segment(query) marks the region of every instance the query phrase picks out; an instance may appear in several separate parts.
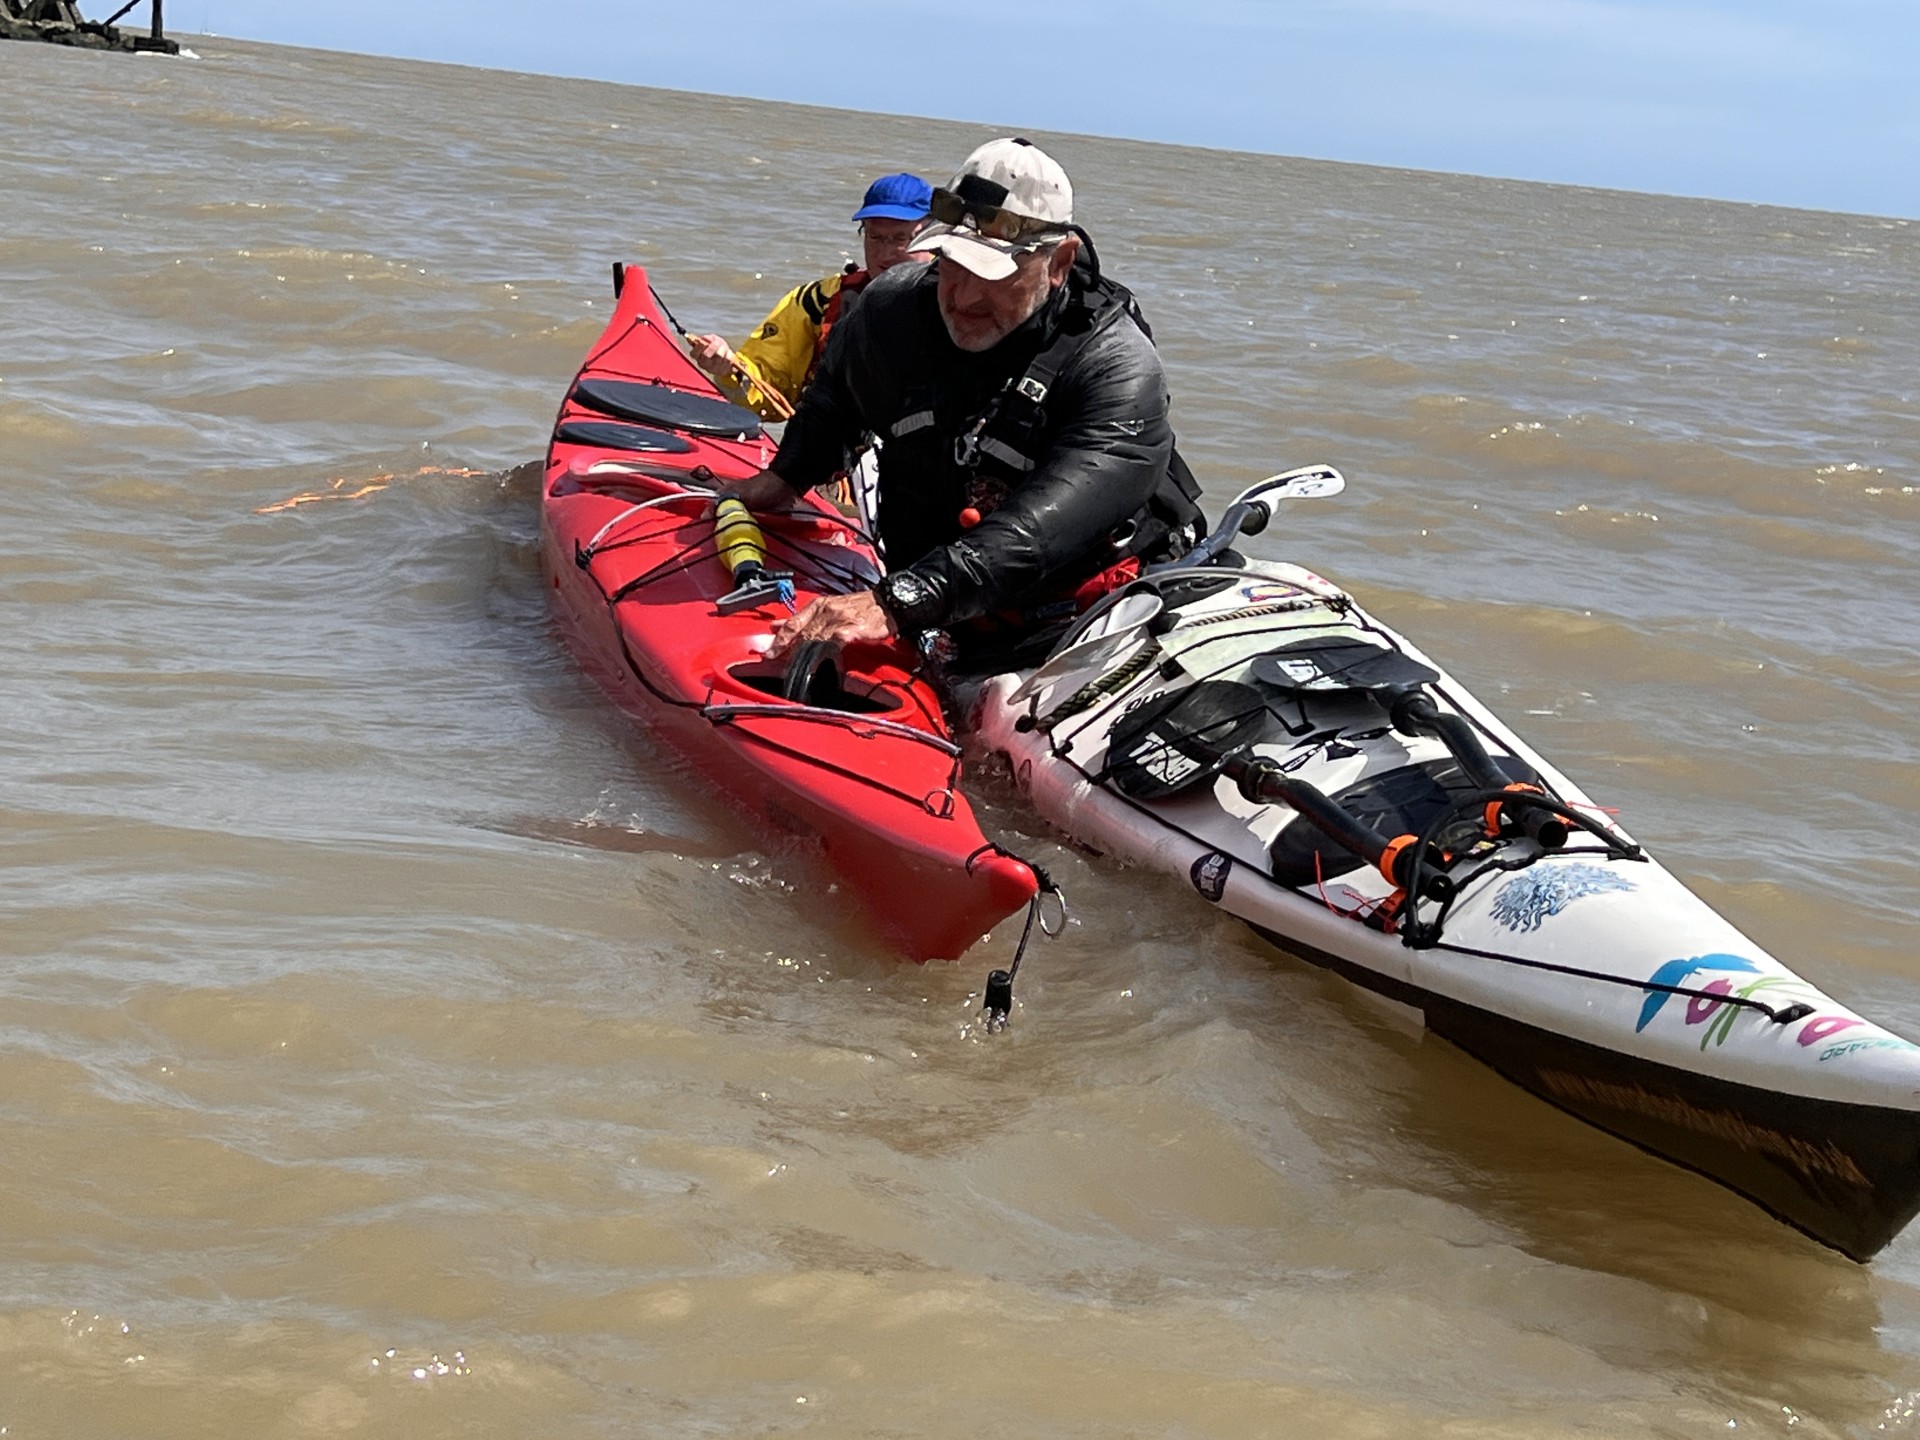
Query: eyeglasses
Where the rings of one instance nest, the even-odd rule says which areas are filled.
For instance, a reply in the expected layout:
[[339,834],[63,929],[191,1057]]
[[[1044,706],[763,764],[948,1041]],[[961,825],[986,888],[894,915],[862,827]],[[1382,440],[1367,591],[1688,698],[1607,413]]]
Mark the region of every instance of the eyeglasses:
[[1067,231],[1060,225],[1016,213],[999,206],[969,200],[946,189],[937,187],[932,190],[929,212],[932,220],[956,228],[971,228],[984,238],[1034,248],[1049,241],[1063,238]]

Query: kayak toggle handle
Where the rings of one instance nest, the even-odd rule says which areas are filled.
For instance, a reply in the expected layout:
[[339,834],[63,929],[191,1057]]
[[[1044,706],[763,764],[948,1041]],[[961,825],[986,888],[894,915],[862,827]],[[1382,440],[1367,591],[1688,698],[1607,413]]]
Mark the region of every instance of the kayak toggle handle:
[[1375,868],[1398,889],[1409,889],[1408,880],[1419,872],[1419,894],[1440,904],[1452,900],[1456,890],[1453,880],[1439,869],[1448,862],[1431,844],[1423,850],[1417,836],[1386,837],[1309,782],[1288,774],[1272,759],[1259,758],[1230,760],[1224,769],[1248,801],[1258,804],[1285,803],[1337,844]]
[[1013,998],[1013,976],[1010,969],[996,968],[988,975],[984,995],[983,1012],[989,1033],[997,1033],[1008,1025]]
[[[1011,965],[1006,968],[996,968],[989,973],[984,989],[981,1017],[986,1034],[997,1034],[1008,1027],[1013,1000],[1013,985],[1037,921],[1040,932],[1050,938],[1058,935],[1065,926],[1069,913],[1064,893],[1044,868],[1030,861],[1023,861],[1036,877],[1037,889],[1030,899],[1027,917]],[[1044,901],[1050,894],[1058,903],[1058,918],[1050,926],[1044,916]]]

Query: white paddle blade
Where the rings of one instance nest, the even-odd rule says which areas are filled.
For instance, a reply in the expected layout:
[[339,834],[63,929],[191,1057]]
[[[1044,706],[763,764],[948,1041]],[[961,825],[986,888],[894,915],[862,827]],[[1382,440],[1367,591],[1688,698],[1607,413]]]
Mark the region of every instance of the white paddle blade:
[[1347,486],[1344,476],[1332,466],[1322,464],[1303,467],[1269,477],[1256,483],[1237,496],[1234,503],[1258,500],[1270,504],[1287,499],[1322,498],[1339,494]]
[[1020,703],[1059,683],[1063,678],[1101,672],[1135,643],[1146,627],[1165,608],[1162,597],[1148,590],[1126,595],[1098,616],[1083,634],[1023,678],[1008,697],[1009,703]]
[[1087,625],[1079,639],[1109,636],[1136,629],[1157,617],[1164,608],[1164,599],[1157,591],[1142,589],[1122,596]]

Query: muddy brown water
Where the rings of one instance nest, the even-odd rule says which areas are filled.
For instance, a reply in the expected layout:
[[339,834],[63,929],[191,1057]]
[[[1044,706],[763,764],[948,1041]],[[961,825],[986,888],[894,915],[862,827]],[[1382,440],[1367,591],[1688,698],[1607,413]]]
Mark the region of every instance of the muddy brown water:
[[[1031,959],[1014,1029],[989,1043],[967,1026],[1011,932],[953,966],[901,966],[845,925],[819,876],[768,850],[585,683],[554,639],[537,570],[533,472],[562,388],[608,315],[610,261],[641,262],[683,322],[740,336],[787,286],[840,264],[864,180],[900,166],[950,174],[982,128],[192,39],[195,61],[0,47],[0,458],[5,957],[0,976],[0,1434],[13,1437],[588,1436],[1875,1436],[1912,1430],[1920,1392],[1920,1234],[1858,1268],[1708,1184],[1575,1124],[1342,983],[1282,957],[1172,885],[1072,853],[986,775],[974,787],[993,830],[1046,857],[1069,889],[1076,923]],[[1043,135],[1079,185],[1081,217],[1158,324],[1184,445],[1216,502],[1269,471],[1325,459],[1350,477],[1347,495],[1289,509],[1254,548],[1334,575],[1441,659],[1757,940],[1892,1028],[1920,1037],[1920,493],[1920,233],[1908,223]]]

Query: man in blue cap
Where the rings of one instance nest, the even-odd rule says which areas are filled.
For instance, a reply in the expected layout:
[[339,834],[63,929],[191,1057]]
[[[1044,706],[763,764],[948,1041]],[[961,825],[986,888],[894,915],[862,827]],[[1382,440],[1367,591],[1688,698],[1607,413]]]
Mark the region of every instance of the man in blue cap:
[[864,264],[802,285],[787,293],[736,352],[717,334],[691,337],[692,358],[716,383],[740,396],[765,419],[785,420],[824,352],[828,335],[850,301],[872,278],[908,258],[909,243],[928,217],[931,185],[914,174],[898,173],[881,176],[868,187],[861,207],[851,216],[861,231]]

